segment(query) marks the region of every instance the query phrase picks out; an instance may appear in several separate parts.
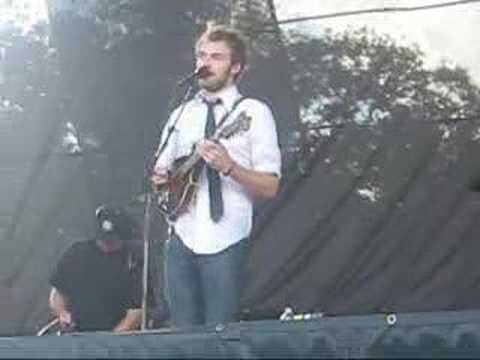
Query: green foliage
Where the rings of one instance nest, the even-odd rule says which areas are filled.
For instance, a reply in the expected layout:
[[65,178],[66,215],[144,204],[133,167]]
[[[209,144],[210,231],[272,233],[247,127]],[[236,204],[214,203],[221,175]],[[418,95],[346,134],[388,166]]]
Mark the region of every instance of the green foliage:
[[39,102],[44,102],[59,75],[59,69],[56,49],[49,47],[47,24],[41,22],[25,32],[19,25],[12,23],[7,26],[3,26],[0,31],[1,71],[2,78],[0,100],[0,110],[9,120],[27,116]]
[[480,90],[472,81],[466,70],[459,67],[453,67],[443,64],[432,70],[427,69],[424,62],[425,54],[417,47],[397,44],[389,35],[378,35],[366,28],[357,30],[335,33],[328,29],[321,37],[313,37],[293,32],[288,34],[288,49],[294,68],[294,84],[302,108],[304,121],[315,125],[353,121],[364,124],[374,124],[380,121],[390,120],[399,114],[432,120],[442,120],[453,118],[478,116],[480,112],[479,104]]

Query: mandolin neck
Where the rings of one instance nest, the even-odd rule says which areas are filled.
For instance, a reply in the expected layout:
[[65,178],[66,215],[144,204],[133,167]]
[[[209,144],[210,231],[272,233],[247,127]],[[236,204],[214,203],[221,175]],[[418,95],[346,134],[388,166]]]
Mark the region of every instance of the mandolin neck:
[[[244,111],[230,124],[223,128],[217,130],[212,136],[207,139],[211,141],[217,142],[221,139],[228,138],[242,131],[248,130],[250,123],[251,118],[246,115]],[[197,164],[202,158],[199,154],[195,149],[191,155],[176,169],[172,175],[172,178],[181,178],[188,174]]]
[[[195,150],[194,151],[177,169],[173,177],[182,177],[190,172],[197,164],[202,158],[199,153]],[[212,141],[216,142],[217,141],[222,137],[217,133],[208,139]]]
[[202,158],[201,158],[200,154],[196,151],[193,151],[195,152],[191,155],[178,167],[173,175],[174,178],[178,177],[182,177],[189,173]]

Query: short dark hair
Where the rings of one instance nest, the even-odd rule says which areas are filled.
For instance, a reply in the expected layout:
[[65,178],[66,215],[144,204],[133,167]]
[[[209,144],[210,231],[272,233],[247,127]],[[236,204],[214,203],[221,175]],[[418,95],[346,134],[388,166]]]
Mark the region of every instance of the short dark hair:
[[214,25],[208,24],[206,30],[201,34],[196,43],[196,47],[198,47],[199,43],[205,40],[213,42],[224,41],[231,50],[232,60],[235,63],[240,63],[240,73],[242,73],[246,65],[247,59],[247,47],[246,42],[242,35],[237,31],[233,29],[223,25]]

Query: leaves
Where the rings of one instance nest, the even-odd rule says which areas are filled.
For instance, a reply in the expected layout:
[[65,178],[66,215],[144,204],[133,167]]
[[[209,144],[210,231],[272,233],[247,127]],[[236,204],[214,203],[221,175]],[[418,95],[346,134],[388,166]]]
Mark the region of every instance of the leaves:
[[424,55],[418,47],[400,45],[387,35],[379,35],[366,27],[358,30],[335,33],[329,29],[319,38],[293,32],[288,33],[288,50],[295,69],[293,81],[304,113],[308,113],[307,122],[318,124],[354,121],[364,123],[373,123],[391,120],[394,113],[415,113],[417,117],[435,120],[443,120],[453,117],[479,116],[479,89],[473,83],[467,71],[457,66],[452,68],[444,64],[431,71],[424,64]]

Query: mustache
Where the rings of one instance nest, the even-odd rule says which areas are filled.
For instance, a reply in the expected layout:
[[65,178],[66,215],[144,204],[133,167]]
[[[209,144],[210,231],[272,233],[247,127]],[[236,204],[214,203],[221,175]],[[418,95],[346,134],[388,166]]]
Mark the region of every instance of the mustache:
[[209,69],[207,68],[206,68],[201,72],[200,76],[198,76],[199,79],[203,79],[209,77],[213,75],[215,75],[215,73]]

